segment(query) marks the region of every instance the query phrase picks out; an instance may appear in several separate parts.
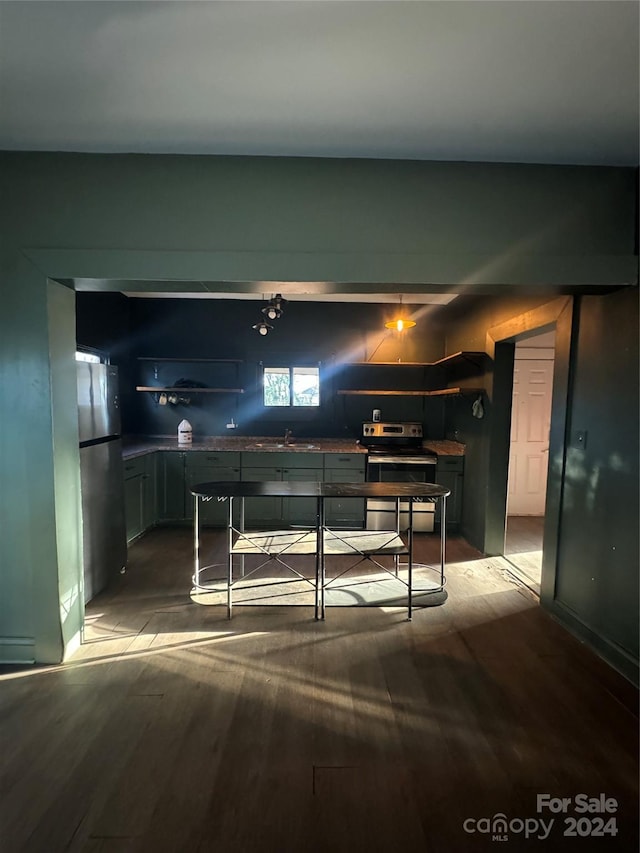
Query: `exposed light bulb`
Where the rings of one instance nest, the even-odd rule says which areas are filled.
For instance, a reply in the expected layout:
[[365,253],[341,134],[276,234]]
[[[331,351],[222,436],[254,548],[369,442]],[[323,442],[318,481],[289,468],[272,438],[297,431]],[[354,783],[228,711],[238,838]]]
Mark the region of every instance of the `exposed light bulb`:
[[267,335],[273,327],[263,321],[252,326],[253,329],[259,332],[260,335]]
[[394,330],[400,333],[416,325],[415,321],[404,319],[398,318],[398,319],[385,323],[385,327],[389,329]]
[[[401,333],[408,329],[416,326],[416,322],[410,319],[404,319],[401,317],[394,320],[391,320],[385,323],[385,328]],[[402,302],[402,294],[399,296],[400,312],[403,313]]]

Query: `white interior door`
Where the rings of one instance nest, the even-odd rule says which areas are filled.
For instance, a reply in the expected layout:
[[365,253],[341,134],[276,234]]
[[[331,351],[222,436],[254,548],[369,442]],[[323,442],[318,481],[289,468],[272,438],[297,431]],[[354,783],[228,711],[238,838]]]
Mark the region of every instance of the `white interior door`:
[[537,516],[544,515],[547,477],[553,374],[553,351],[543,353],[546,357],[540,357],[541,350],[516,349],[510,451],[508,501],[507,515],[524,515]]

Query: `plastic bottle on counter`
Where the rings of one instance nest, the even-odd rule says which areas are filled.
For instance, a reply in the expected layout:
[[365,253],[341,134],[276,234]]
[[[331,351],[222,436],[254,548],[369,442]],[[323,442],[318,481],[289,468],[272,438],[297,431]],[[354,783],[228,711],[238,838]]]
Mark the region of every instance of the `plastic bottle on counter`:
[[191,445],[193,436],[192,431],[192,427],[189,421],[185,419],[183,419],[178,426],[178,445]]

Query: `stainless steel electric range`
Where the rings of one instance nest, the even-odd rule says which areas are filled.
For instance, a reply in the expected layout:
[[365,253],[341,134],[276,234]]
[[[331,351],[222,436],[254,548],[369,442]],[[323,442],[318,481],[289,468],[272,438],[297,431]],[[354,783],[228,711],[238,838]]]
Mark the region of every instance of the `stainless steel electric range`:
[[[423,448],[423,428],[420,422],[375,422],[364,422],[360,444],[368,448],[367,471],[367,482],[405,482],[434,483],[437,458],[435,454]],[[366,528],[373,530],[391,530],[396,528],[396,504],[394,500],[368,499],[366,509]],[[413,512],[413,529],[417,532],[432,532],[434,528],[435,502],[426,500],[414,503]],[[408,502],[400,502],[400,531],[408,528]]]

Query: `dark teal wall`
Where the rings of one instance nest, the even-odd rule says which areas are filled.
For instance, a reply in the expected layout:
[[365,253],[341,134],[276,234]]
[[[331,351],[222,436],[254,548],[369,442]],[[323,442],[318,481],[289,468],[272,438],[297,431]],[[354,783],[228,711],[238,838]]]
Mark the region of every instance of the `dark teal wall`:
[[[557,602],[593,631],[638,660],[638,610],[639,596],[638,521],[640,514],[638,495],[639,404],[638,341],[639,318],[637,290],[628,290],[601,297],[580,297],[579,325],[576,331],[576,357],[573,367],[572,399],[559,554],[561,569],[557,574],[555,596]],[[577,431],[587,432],[586,447],[579,446],[574,438]]]
[[[637,680],[638,650],[638,386],[638,289],[628,288],[604,295],[576,297],[572,335],[568,398],[561,401],[566,417],[566,444],[562,457],[553,457],[551,477],[562,476],[558,528],[554,541],[545,535],[545,550],[557,549],[551,576],[543,576],[542,603],[624,672]],[[497,411],[491,362],[483,381],[487,390],[484,420],[474,419],[464,397],[447,407],[446,432],[455,432],[467,445],[463,523],[464,534],[483,550],[491,534],[487,527],[490,496],[492,438],[501,412]],[[487,330],[540,307],[539,300],[523,299],[500,300],[467,298],[451,309],[451,325],[447,338],[447,349],[485,347]],[[587,431],[587,448],[577,447],[574,437],[576,431]]]
[[[382,408],[384,418],[422,421],[430,438],[443,437],[444,401],[422,397],[396,397],[374,398],[338,394],[344,388],[417,389],[435,388],[442,379],[441,370],[418,367],[395,368],[351,366],[347,363],[366,359],[375,351],[374,358],[409,361],[435,361],[444,355],[444,333],[435,319],[419,318],[416,327],[402,336],[384,329],[384,323],[397,309],[389,305],[309,303],[290,301],[269,335],[262,337],[251,327],[263,317],[261,310],[266,301],[143,299],[127,299],[116,294],[78,293],[77,340],[107,351],[120,368],[124,432],[174,436],[179,421],[187,416],[197,436],[227,434],[226,425],[233,417],[239,428],[232,434],[281,435],[286,427],[299,436],[360,437],[362,421],[370,419],[373,406]],[[319,364],[322,384],[320,408],[303,411],[265,410],[261,403],[261,363],[269,366]],[[213,387],[243,387],[244,394],[190,394],[188,404],[160,406],[156,394],[132,391],[135,386],[171,386],[183,379]],[[169,363],[137,360],[148,356],[165,357],[239,359],[241,364]],[[412,306],[404,305],[405,315],[412,314]]]
[[1,166],[6,222],[11,244],[42,250],[28,255],[50,275],[211,280],[287,280],[368,281],[469,288],[497,285],[587,285],[625,283],[638,274],[633,262],[636,189],[631,169],[389,161],[127,155],[15,154],[3,154]]
[[[63,624],[69,576],[81,579],[81,565],[59,565],[59,542],[78,533],[69,529],[69,513],[56,513],[56,489],[65,467],[78,465],[71,434],[61,419],[55,442],[52,415],[58,405],[59,371],[70,372],[71,365],[51,361],[47,278],[84,279],[83,287],[123,289],[110,278],[143,280],[135,288],[181,288],[180,280],[235,282],[240,290],[244,281],[290,281],[381,282],[393,292],[452,289],[477,292],[498,288],[607,287],[638,280],[635,247],[636,174],[628,169],[380,161],[5,153],[0,154],[0,290],[4,310],[0,314],[0,473],[3,527],[11,532],[0,541],[0,655],[6,659],[58,660],[79,634],[80,622]],[[73,347],[56,341],[56,352],[72,354]],[[71,485],[68,500],[79,500]]]

